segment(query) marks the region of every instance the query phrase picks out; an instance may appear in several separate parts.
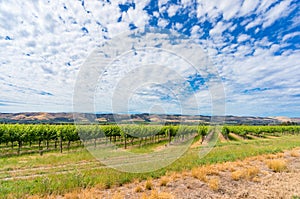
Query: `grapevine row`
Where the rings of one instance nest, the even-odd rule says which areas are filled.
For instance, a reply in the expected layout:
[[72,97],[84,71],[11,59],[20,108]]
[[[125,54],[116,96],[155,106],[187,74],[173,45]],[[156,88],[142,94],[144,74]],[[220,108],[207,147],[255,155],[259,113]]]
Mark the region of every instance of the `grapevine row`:
[[159,141],[163,140],[167,140],[170,142],[175,139],[179,139],[180,138],[184,140],[185,136],[198,133],[204,135],[207,133],[207,127],[203,126],[172,126],[138,125],[77,125],[79,126],[71,125],[28,124],[0,124],[0,147],[4,148],[11,147],[12,150],[17,144],[17,152],[19,155],[24,145],[27,149],[36,144],[39,151],[49,150],[50,143],[54,144],[55,149],[59,148],[62,153],[63,143],[67,143],[68,150],[73,142],[82,142],[86,145],[93,143],[96,146],[100,142],[107,142],[120,144],[126,148],[130,142],[132,145],[137,143],[141,146],[142,143]]
[[228,137],[229,133],[233,133],[241,136],[245,138],[248,136],[246,135],[252,135],[260,137],[264,137],[264,135],[270,135],[277,136],[287,134],[299,134],[300,132],[300,126],[224,126],[222,129],[222,134],[226,137]]

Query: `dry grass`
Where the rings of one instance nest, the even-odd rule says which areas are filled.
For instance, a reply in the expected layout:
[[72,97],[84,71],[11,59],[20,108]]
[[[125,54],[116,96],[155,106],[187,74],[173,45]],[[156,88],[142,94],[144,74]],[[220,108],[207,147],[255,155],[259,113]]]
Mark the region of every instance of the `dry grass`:
[[200,166],[200,168],[196,168],[192,169],[192,176],[204,182],[207,182],[207,174],[204,169],[203,170]]
[[83,195],[83,193],[80,197],[78,190],[75,190],[69,193],[66,193],[64,196],[65,199],[78,199],[82,197]]
[[186,177],[190,176],[190,171],[189,170],[185,170],[181,172],[181,177]]
[[278,153],[277,156],[277,158],[282,158],[286,155],[283,153]]
[[118,192],[114,193],[114,195],[112,197],[112,199],[124,199],[124,195],[119,192]]
[[143,192],[143,187],[139,185],[135,187],[134,191],[138,193],[139,192]]
[[236,171],[235,171],[231,173],[231,177],[232,179],[237,181],[238,180],[242,179],[244,176],[244,171],[242,170],[238,170]]
[[214,167],[215,170],[218,171],[224,172],[224,171],[228,170],[228,168],[226,164],[225,163],[223,164],[216,164]]
[[265,159],[265,157],[261,155],[256,157],[253,159],[261,162],[263,162]]
[[267,154],[256,157],[253,158],[256,158],[257,160],[264,161],[267,159],[274,159],[283,158],[285,157],[285,153],[284,152],[280,152],[276,154]]
[[255,167],[250,167],[246,169],[247,174],[246,175],[247,180],[248,179],[252,179],[258,175],[260,171],[259,168]]
[[217,191],[219,189],[220,179],[217,177],[209,179],[208,184],[209,188],[213,190],[213,191]]
[[[35,196],[26,196],[27,199],[40,199],[40,196],[39,196],[33,195]],[[13,198],[13,196],[8,195],[8,199]]]
[[166,192],[160,192],[160,194],[157,190],[153,190],[152,192],[151,190],[151,194],[148,198],[147,196],[147,199],[172,199],[176,198],[171,194]]
[[[89,198],[100,199],[101,197],[100,195],[99,197],[97,190],[93,188],[91,189],[87,189],[81,190],[83,189],[77,189],[69,193],[64,194],[63,197],[63,198],[68,199],[82,199]],[[112,198],[114,199],[118,199],[123,198],[120,192],[117,192],[113,194]],[[53,195],[53,197],[46,197],[44,198],[51,199],[58,198],[57,196]],[[41,196],[40,198],[42,198]]]
[[243,161],[239,160],[233,163],[235,164],[235,165],[239,167],[244,167],[245,165],[245,163]]
[[213,166],[207,166],[206,169],[205,169],[208,175],[219,175],[219,172],[217,168]]
[[215,165],[215,171],[225,172],[225,171],[234,169],[235,167],[232,162],[227,162],[220,164],[220,163]]
[[166,175],[169,175],[172,180],[175,181],[177,179],[181,179],[182,178],[182,174],[174,172],[171,173]]
[[231,176],[233,180],[238,180],[243,179],[252,180],[258,175],[260,171],[259,168],[255,167],[249,167],[247,168],[238,170],[231,173]]
[[275,172],[282,172],[286,170],[287,168],[287,164],[285,160],[281,159],[276,159],[272,160],[266,161],[266,163],[269,169],[273,170]]
[[139,179],[134,179],[133,182],[135,184],[137,184],[141,182],[141,180]]
[[250,162],[257,161],[263,162],[266,158],[265,155],[259,155],[257,156],[249,157],[245,158]]
[[265,159],[274,159],[278,158],[277,155],[278,154],[267,154],[266,156],[265,154]]
[[236,166],[233,162],[226,162],[225,167],[227,168],[225,169],[229,171],[232,172],[236,171],[237,167]]
[[145,184],[145,189],[150,190],[154,189],[153,188],[153,184],[152,179],[148,179]]
[[168,177],[164,176],[160,179],[159,185],[162,186],[166,186],[170,181],[170,179]]
[[207,176],[210,175],[219,175],[219,171],[217,167],[211,166],[202,166],[204,167],[200,167],[192,169],[192,175],[193,177],[198,179],[204,182],[207,182],[208,181]]
[[255,182],[261,182],[261,179],[257,176],[253,178],[252,181]]
[[300,155],[298,151],[294,150],[290,152],[290,155],[293,157],[299,157]]
[[207,176],[210,175],[219,175],[219,173],[218,168],[210,165],[211,166],[205,166],[192,169],[192,176],[204,182],[207,182],[208,181]]

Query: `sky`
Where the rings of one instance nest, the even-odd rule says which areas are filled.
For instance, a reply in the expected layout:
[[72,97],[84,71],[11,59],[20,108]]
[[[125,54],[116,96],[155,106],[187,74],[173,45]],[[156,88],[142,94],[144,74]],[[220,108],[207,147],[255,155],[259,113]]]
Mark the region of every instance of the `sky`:
[[[210,115],[223,99],[224,115],[279,116],[300,117],[300,0],[271,1],[267,0],[233,0],[229,1],[209,0],[154,1],[150,0],[130,1],[107,0],[93,1],[12,1],[0,1],[0,112],[22,112],[33,111],[56,112],[74,112],[74,102],[79,104],[84,97],[78,99],[78,83],[83,73],[89,69],[89,60],[96,56],[98,61],[105,59],[105,54],[98,49],[110,51],[105,53],[109,54],[115,50],[125,50],[124,44],[148,47],[153,47],[156,41],[161,41],[155,50],[143,49],[129,52],[126,56],[119,54],[106,68],[98,62],[94,66],[104,70],[100,73],[95,74],[95,81],[92,86],[93,93],[92,107],[95,112],[152,112],[198,114]],[[183,42],[174,43],[170,37],[165,37],[166,30],[170,31],[169,35],[179,35],[192,43],[190,46]],[[143,41],[127,36],[137,30],[148,33]],[[212,77],[218,77],[217,90]],[[201,62],[200,58],[208,58],[209,61]],[[200,57],[197,61],[194,53]]]

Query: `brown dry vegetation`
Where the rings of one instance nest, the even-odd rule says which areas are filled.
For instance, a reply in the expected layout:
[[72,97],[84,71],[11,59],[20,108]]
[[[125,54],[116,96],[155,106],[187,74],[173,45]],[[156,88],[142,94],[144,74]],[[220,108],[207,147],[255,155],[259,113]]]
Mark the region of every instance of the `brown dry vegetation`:
[[293,157],[299,157],[300,155],[298,151],[294,150],[290,152],[290,155]]
[[163,176],[160,180],[160,181],[159,185],[162,186],[166,186],[170,181],[169,177],[165,176]]
[[258,175],[260,171],[259,168],[255,167],[256,166],[251,166],[251,167],[240,169],[232,172],[231,175],[232,179],[235,180],[245,179],[249,180],[253,180],[253,178],[254,178]]
[[102,187],[80,190],[76,190],[63,196],[49,196],[46,198],[97,198],[110,199],[112,198],[139,199],[143,198],[148,199],[199,198],[290,198],[300,196],[300,189],[299,185],[300,173],[300,157],[292,154],[299,154],[300,148],[282,153],[252,157],[233,162],[228,162],[198,167],[191,170],[178,173],[172,172],[158,179],[149,179],[141,182],[137,181],[133,183],[126,184],[120,187],[114,187],[110,189],[106,189]]
[[266,163],[269,168],[275,172],[282,172],[286,170],[287,168],[287,164],[285,160],[281,159],[276,159],[272,160],[266,161]]
[[149,190],[153,189],[153,184],[152,179],[148,179],[145,183],[145,189]]
[[209,188],[213,190],[213,191],[217,191],[219,189],[220,179],[217,177],[213,177],[215,178],[211,178],[208,182]]

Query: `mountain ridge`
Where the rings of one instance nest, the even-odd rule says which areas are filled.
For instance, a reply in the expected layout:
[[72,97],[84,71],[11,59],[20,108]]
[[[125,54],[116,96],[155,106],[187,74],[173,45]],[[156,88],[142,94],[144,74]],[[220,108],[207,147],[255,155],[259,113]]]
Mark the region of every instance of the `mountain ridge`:
[[266,117],[244,116],[235,116],[231,115],[223,116],[214,116],[214,117],[202,115],[191,115],[169,114],[151,114],[147,113],[131,114],[120,114],[104,113],[100,114],[84,113],[72,113],[62,112],[58,113],[42,112],[21,112],[19,113],[0,113],[0,123],[51,123],[74,123],[74,118],[73,114],[77,115],[76,116],[76,121],[81,121],[101,123],[167,123],[202,123],[207,124],[213,121],[217,121],[221,123],[231,124],[235,124],[239,125],[241,124],[260,125],[283,124],[281,123],[292,124],[300,124],[300,118],[291,118],[282,116]]

